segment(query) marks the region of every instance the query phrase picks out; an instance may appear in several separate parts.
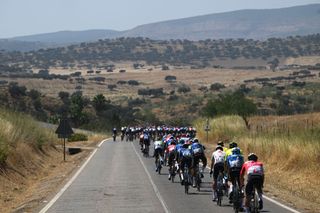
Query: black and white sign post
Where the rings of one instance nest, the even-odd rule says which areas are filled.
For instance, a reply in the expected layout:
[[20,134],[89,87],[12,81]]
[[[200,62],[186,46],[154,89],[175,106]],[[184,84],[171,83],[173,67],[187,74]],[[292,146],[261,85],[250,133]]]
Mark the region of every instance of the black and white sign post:
[[209,120],[210,119],[207,119],[205,128],[203,129],[206,131],[207,145],[208,143],[208,132],[210,131]]
[[60,119],[60,122],[58,127],[55,133],[58,134],[58,138],[62,138],[64,139],[63,148],[63,157],[64,161],[66,160],[65,156],[66,150],[65,143],[65,139],[69,137],[70,135],[74,133],[69,123],[67,118],[63,117],[65,118]]

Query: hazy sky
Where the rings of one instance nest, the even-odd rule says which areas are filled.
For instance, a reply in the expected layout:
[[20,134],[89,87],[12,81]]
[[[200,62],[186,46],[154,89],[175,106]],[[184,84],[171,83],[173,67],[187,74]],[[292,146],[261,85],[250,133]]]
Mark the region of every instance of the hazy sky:
[[195,16],[243,9],[254,9],[277,8],[316,3],[320,3],[320,0],[0,0],[0,38],[42,33],[53,32],[64,30],[108,29],[119,30],[127,30],[139,25],[161,21]]

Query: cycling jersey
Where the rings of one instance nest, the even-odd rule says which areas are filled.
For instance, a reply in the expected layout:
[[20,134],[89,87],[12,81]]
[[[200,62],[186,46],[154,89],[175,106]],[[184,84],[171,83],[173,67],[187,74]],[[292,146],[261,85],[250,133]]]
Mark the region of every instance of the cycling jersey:
[[190,148],[195,156],[202,155],[204,152],[204,148],[202,144],[198,143],[192,143],[189,148]]
[[263,176],[264,174],[264,170],[262,162],[248,161],[243,164],[240,174],[241,176],[246,172],[247,175],[250,176]]
[[227,166],[229,169],[230,170],[238,170],[240,171],[244,162],[244,159],[242,155],[236,154],[231,154],[233,155],[229,155],[226,160]]
[[224,163],[225,159],[226,152],[225,154],[225,152],[218,149],[219,150],[214,151],[212,155],[211,160],[215,159],[214,160],[214,164],[220,163]]
[[183,144],[177,144],[176,147],[176,151],[178,154],[183,147]]
[[[225,160],[226,160],[228,156],[232,155],[232,151],[234,148],[238,148],[236,147],[229,149],[226,151]],[[241,148],[240,150],[240,154],[243,155]]]
[[180,151],[180,156],[184,158],[192,158],[192,151],[190,149],[186,148],[182,148]]
[[176,145],[174,144],[170,145],[169,145],[166,150],[166,151],[170,153],[175,151]]
[[164,145],[165,144],[161,141],[155,141],[154,144],[154,149],[160,149],[158,148],[163,149]]

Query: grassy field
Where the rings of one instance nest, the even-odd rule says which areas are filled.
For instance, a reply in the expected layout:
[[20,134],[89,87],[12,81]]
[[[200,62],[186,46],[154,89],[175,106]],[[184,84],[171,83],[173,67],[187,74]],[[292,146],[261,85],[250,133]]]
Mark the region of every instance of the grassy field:
[[218,140],[226,140],[236,141],[241,149],[244,151],[244,155],[253,152],[257,154],[262,162],[264,162],[266,170],[266,190],[288,201],[288,200],[307,211],[314,212],[318,212],[320,205],[320,192],[318,188],[320,185],[319,175],[320,175],[319,167],[320,153],[320,113],[290,116],[279,116],[253,117],[250,119],[251,129],[247,130],[243,121],[239,116],[230,116],[217,118],[210,121],[211,130],[208,135],[208,144],[206,141],[206,132],[203,131],[206,121],[200,120],[196,121],[196,126],[199,131],[199,138],[206,143],[212,152]]

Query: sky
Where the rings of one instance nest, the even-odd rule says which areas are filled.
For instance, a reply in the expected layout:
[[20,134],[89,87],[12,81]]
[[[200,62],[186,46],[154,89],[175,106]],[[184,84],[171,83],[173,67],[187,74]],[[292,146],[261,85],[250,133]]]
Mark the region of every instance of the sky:
[[131,29],[139,25],[162,21],[216,13],[245,9],[263,9],[289,7],[299,5],[303,5],[315,3],[320,3],[320,0],[0,0],[0,38],[8,38],[18,36],[54,32],[65,30],[111,29],[114,30],[126,30]]

